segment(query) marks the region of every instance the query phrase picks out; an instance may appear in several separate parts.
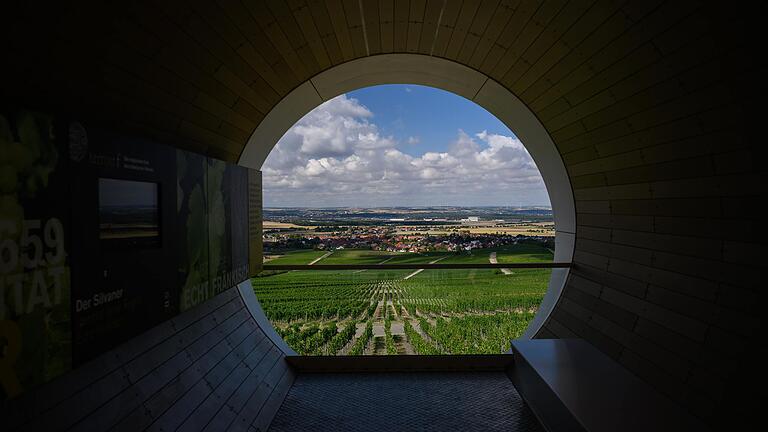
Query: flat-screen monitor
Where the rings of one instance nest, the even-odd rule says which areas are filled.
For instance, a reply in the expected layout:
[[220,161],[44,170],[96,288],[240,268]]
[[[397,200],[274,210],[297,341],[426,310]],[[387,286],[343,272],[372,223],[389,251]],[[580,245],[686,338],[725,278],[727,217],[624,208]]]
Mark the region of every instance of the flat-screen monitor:
[[99,235],[101,241],[111,245],[136,246],[151,246],[159,244],[160,238],[159,211],[159,187],[158,183],[107,178],[99,178],[99,222],[100,228]]

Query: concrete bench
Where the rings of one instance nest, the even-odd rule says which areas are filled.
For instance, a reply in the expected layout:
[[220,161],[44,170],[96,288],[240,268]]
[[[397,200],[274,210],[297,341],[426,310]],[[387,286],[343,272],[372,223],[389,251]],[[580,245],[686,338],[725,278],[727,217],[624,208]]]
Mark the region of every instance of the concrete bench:
[[600,432],[627,431],[667,431],[708,430],[707,426],[651,387],[610,358],[585,341],[577,339],[512,340],[514,365],[507,369],[508,375],[525,401],[545,428],[549,432],[570,431]]

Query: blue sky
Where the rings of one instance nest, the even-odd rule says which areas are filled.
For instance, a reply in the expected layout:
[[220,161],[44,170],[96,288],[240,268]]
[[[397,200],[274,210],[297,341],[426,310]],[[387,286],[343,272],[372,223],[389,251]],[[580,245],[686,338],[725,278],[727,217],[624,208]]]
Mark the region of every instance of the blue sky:
[[449,92],[427,86],[393,84],[369,87],[350,92],[348,96],[356,99],[374,113],[373,120],[379,127],[383,135],[392,135],[404,144],[408,143],[408,138],[413,137],[420,139],[418,145],[402,145],[401,150],[414,156],[430,151],[445,151],[450,143],[455,140],[457,127],[467,132],[485,130],[489,133],[514,136],[510,129],[490,113],[473,102]]
[[539,172],[524,146],[503,123],[475,103],[442,90],[417,85],[383,85],[358,90],[327,101],[304,116],[279,141],[262,166],[264,205],[268,207],[378,207],[401,206],[549,206],[549,199]]

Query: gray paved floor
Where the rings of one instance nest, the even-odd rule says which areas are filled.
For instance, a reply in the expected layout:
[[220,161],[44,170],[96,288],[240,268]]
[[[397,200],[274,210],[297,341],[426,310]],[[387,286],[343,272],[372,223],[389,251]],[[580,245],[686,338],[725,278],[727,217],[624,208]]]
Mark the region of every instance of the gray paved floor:
[[366,374],[303,374],[298,377],[271,425],[270,432],[289,431],[448,431],[541,431],[542,429],[504,373],[388,373]]

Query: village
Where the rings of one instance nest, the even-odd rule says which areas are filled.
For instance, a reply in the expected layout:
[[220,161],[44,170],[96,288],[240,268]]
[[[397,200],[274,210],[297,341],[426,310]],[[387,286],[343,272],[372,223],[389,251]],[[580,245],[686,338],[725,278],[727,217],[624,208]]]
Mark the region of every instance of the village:
[[284,230],[278,229],[264,231],[264,252],[298,249],[334,250],[349,249],[365,249],[378,251],[420,253],[442,251],[449,252],[470,251],[474,249],[494,248],[514,244],[523,241],[554,245],[554,238],[547,229],[532,229],[530,233],[506,233],[502,231],[485,233],[473,233],[467,229],[438,230],[431,227],[374,226],[357,226],[353,227],[333,227],[332,231],[321,228],[306,230]]

